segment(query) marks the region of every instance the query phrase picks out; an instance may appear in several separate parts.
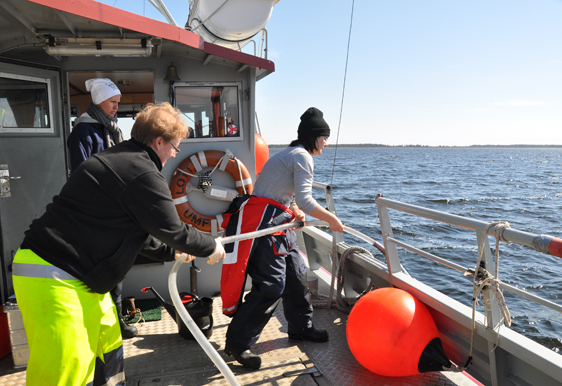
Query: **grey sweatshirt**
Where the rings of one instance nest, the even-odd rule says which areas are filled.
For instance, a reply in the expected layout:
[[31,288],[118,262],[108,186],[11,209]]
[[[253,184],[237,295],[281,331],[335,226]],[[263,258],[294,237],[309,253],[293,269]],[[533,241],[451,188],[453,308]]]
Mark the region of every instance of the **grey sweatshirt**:
[[306,151],[302,145],[295,147],[288,147],[271,157],[264,166],[256,182],[253,195],[269,198],[275,200],[288,207],[295,204],[305,213],[310,214],[318,205],[312,196],[312,189],[314,162],[312,156]]

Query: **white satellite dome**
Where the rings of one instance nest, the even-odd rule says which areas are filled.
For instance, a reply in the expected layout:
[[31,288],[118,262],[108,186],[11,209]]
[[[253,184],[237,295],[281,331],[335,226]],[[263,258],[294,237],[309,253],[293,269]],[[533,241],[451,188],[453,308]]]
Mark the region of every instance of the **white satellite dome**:
[[240,49],[246,45],[251,39],[255,35],[266,25],[271,15],[274,5],[280,0],[194,0],[192,9],[189,19],[191,30],[199,35],[206,41],[233,49]]

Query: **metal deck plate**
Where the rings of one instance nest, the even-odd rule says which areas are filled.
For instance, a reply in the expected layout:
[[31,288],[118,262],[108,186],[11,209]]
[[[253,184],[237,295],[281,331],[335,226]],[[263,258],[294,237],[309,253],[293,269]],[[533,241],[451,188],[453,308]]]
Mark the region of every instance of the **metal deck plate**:
[[[289,341],[287,337],[287,325],[281,307],[278,308],[252,351],[263,358],[262,369],[255,371],[246,369],[224,354],[225,333],[231,319],[221,314],[221,298],[215,298],[213,314],[214,322],[213,334],[209,340],[232,370],[241,385],[291,385],[295,386],[394,385],[409,386],[428,385],[451,386],[455,385],[474,386],[472,381],[460,374],[438,372],[398,378],[383,377],[372,373],[365,369],[355,360],[348,347],[345,332],[346,314],[333,309],[315,309],[314,323],[317,328],[328,329],[331,339],[325,343]],[[178,333],[177,324],[163,308],[161,321],[145,323],[137,326],[139,333],[137,337],[124,341],[125,365],[128,386],[141,386],[204,385],[220,386],[229,384],[196,341],[183,339]],[[0,360],[0,384],[7,386],[25,385],[25,369],[14,370],[11,355]]]

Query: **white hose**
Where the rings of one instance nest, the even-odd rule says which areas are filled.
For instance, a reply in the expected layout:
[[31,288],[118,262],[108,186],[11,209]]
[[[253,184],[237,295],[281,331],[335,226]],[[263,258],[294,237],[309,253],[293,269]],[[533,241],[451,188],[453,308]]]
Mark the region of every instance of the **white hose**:
[[[240,386],[240,385],[233,373],[213,346],[212,346],[188,313],[182,303],[177,286],[177,273],[184,259],[180,258],[175,261],[169,274],[168,281],[169,291],[174,305],[181,318],[197,341],[209,357],[228,381],[230,385]],[[217,239],[224,245],[238,241],[259,237],[290,228],[299,228],[309,226],[330,226],[327,222],[315,220],[313,221],[296,222],[288,223],[256,231]],[[372,244],[376,242],[372,239],[344,225],[344,231],[352,234]]]
[[236,386],[240,386],[240,384],[230,369],[219,354],[209,342],[186,310],[181,300],[177,286],[177,273],[184,259],[180,258],[175,261],[169,275],[168,281],[169,291],[174,305],[181,318],[199,344],[228,381],[230,385]]
[[276,232],[290,228],[299,228],[309,226],[326,226],[330,225],[326,222],[318,220],[313,221],[293,222],[271,227],[256,231],[217,239],[219,241],[224,245],[238,241],[259,237]]
[[[168,279],[168,286],[172,301],[178,313],[185,324],[200,345],[209,357],[228,381],[230,385],[237,386],[241,386],[230,369],[216,350],[209,342],[186,310],[181,300],[177,286],[177,275],[179,268],[185,260],[181,258],[175,261],[170,272]],[[257,231],[218,239],[223,245],[237,241],[258,237],[286,229],[290,228],[306,226],[321,226],[329,224],[322,221],[310,221],[306,222],[299,222],[283,224],[279,226],[272,227]]]

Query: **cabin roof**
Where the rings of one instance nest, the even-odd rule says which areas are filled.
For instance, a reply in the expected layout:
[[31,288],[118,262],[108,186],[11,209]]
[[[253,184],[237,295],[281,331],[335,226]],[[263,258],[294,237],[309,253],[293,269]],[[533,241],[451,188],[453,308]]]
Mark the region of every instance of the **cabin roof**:
[[0,7],[6,12],[0,12],[0,54],[17,48],[21,50],[42,45],[49,36],[57,38],[94,38],[99,39],[152,38],[152,42],[156,44],[154,52],[159,55],[158,42],[172,42],[189,47],[189,54],[198,55],[207,62],[212,61],[215,57],[238,66],[242,69],[249,66],[257,68],[257,78],[259,79],[274,71],[274,63],[269,60],[219,46],[205,41],[198,35],[185,29],[132,13],[91,0],[0,0]]

